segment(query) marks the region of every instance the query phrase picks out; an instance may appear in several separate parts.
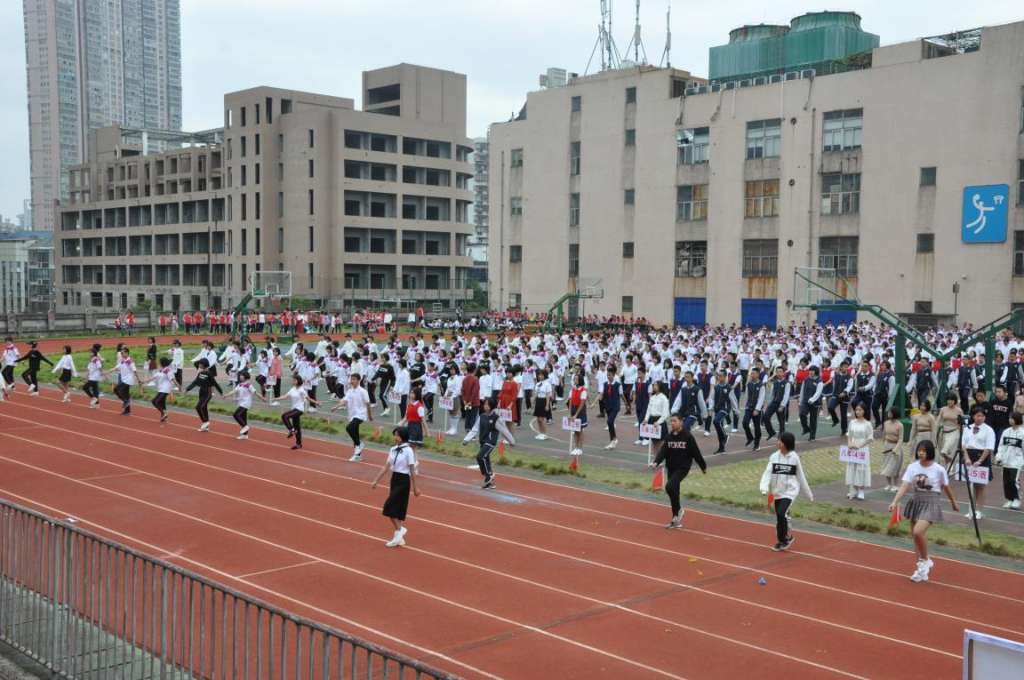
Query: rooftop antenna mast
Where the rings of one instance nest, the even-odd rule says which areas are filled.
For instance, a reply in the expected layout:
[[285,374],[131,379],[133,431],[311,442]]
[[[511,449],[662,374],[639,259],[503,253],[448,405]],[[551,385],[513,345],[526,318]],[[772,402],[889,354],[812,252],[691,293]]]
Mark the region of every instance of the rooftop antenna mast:
[[633,51],[633,60],[635,64],[643,64],[647,63],[647,57],[645,48],[642,41],[642,37],[640,19],[640,0],[636,0],[635,7],[635,22],[633,35],[631,40],[626,49],[626,55],[630,53],[631,47]]
[[669,0],[666,13],[666,41],[662,56],[659,64],[671,68],[671,0]]
[[600,52],[602,71],[618,68],[620,59],[619,53],[612,37],[612,0],[600,0],[601,21],[598,27],[598,37],[584,73],[589,73],[591,64],[595,53]]

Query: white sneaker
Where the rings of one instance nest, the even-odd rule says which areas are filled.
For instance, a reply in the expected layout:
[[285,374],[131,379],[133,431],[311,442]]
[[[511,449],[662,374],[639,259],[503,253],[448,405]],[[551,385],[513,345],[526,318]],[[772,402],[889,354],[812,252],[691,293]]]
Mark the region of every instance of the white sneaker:
[[636,446],[640,446],[645,444],[647,443],[643,440],[639,439],[632,443]]
[[731,428],[730,431],[730,433],[737,433],[738,431],[738,429],[736,428]]
[[239,434],[236,438],[236,439],[241,440],[248,440],[248,435],[244,434]]
[[606,450],[612,450],[616,447],[617,443],[617,439],[612,441],[603,448]]
[[390,410],[388,409],[383,410],[380,415],[382,416],[386,416],[390,414]]
[[1009,501],[1004,502],[1004,503],[1001,507],[1005,509],[1009,509],[1013,507],[1013,501],[1007,500]]
[[849,487],[848,492],[846,496],[848,499],[852,499],[855,497],[856,493],[853,487]]
[[404,536],[407,532],[407,528],[406,526],[402,526],[399,530],[400,535],[404,538]]
[[246,435],[248,434],[250,430],[250,426],[247,425],[240,429],[240,435]]
[[703,436],[708,437],[710,437],[710,432],[706,430],[703,431]]
[[93,408],[97,408],[99,401],[97,398],[93,398],[90,402],[90,407]]
[[1019,500],[1013,500],[1011,504],[1011,509],[1020,509],[1021,507],[1021,501]]
[[200,433],[201,432],[205,432],[209,430],[210,423],[208,421],[202,423],[199,428]]
[[923,582],[928,580],[928,576],[927,569],[924,562],[918,562],[917,568],[910,578],[915,583],[919,582]]
[[858,491],[856,495],[856,499],[859,500],[865,500],[865,495],[863,491]]
[[279,401],[272,401],[270,405],[273,406],[279,406]]
[[572,455],[578,456],[582,456],[583,452],[581,448],[577,448],[573,450]]
[[66,403],[71,401],[71,396],[68,392],[67,394],[65,394],[62,400],[65,404]]
[[544,441],[548,439],[547,435],[543,434],[536,434],[535,439],[539,441]]
[[405,542],[402,534],[397,532],[392,539],[386,543],[386,547],[390,548],[405,545]]
[[307,410],[311,413],[313,413],[317,412],[317,408],[312,406]]
[[451,429],[445,431],[445,435],[450,436],[454,436],[457,434],[457,430]]
[[974,515],[975,519],[982,519],[986,516],[980,511],[976,511]]
[[29,396],[34,397],[38,396],[38,391],[33,388],[30,388],[29,392]]
[[971,511],[968,511],[968,512],[964,514],[964,517],[968,519],[972,519],[974,515],[973,514]]

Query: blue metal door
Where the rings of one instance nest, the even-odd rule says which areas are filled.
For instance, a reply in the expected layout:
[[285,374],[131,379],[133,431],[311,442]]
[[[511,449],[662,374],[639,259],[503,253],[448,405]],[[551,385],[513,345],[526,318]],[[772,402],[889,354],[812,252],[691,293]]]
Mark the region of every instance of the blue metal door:
[[817,313],[817,323],[823,326],[829,323],[836,325],[846,325],[856,322],[856,310],[836,309],[838,310],[819,310]]
[[743,325],[753,328],[759,328],[763,326],[774,329],[777,322],[777,299],[742,299],[741,304],[741,320]]
[[674,314],[674,322],[676,326],[703,326],[706,322],[706,298],[694,298],[680,297],[675,299]]

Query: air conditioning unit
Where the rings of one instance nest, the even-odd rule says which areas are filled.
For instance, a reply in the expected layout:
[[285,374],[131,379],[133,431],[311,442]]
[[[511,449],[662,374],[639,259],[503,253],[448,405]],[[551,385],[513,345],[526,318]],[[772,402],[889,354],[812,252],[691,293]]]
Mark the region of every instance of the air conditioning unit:
[[778,83],[783,82],[783,74],[774,74],[769,77],[769,83]]
[[816,69],[805,69],[801,71],[801,77],[807,79],[813,79],[816,74]]
[[796,80],[800,78],[800,72],[788,72],[784,74],[784,80],[789,81]]
[[752,86],[751,85],[751,80],[747,79],[744,79],[739,81],[738,85],[740,88],[744,88]]
[[768,81],[766,77],[762,76],[763,77],[757,77],[752,80],[752,84],[755,86],[763,85],[767,84]]

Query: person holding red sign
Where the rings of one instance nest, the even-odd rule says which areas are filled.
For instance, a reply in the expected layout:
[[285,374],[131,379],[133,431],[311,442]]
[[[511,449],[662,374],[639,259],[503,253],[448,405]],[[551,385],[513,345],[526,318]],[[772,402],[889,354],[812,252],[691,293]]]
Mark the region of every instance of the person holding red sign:
[[580,421],[580,428],[579,432],[575,433],[575,446],[570,454],[579,456],[583,453],[582,448],[584,441],[584,432],[588,425],[587,418],[587,398],[586,377],[583,371],[579,371],[575,377],[575,385],[572,389],[569,398],[569,402],[570,420],[577,419]]
[[[969,475],[971,468],[985,468],[989,479],[991,480],[992,454],[995,449],[996,440],[995,433],[991,427],[985,423],[986,416],[984,408],[976,407],[972,413],[973,425],[964,428],[961,441],[962,448],[969,461],[968,470]],[[975,497],[975,504],[974,519],[982,519],[984,515],[980,509],[983,505],[983,499],[985,494],[986,484],[974,482],[972,486]],[[970,519],[972,513],[968,512],[966,516]]]
[[794,538],[790,532],[789,513],[792,504],[802,491],[809,501],[813,502],[813,493],[807,481],[800,459],[795,450],[796,446],[795,435],[791,432],[782,432],[779,437],[777,451],[771,454],[760,481],[760,490],[763,495],[769,495],[769,502],[774,508],[776,519],[777,543],[771,548],[777,552],[784,551],[793,544]]
[[910,521],[917,559],[917,567],[910,579],[915,582],[927,581],[934,562],[928,557],[927,532],[932,523],[939,522],[943,519],[939,495],[944,492],[949,499],[954,512],[958,512],[958,505],[949,485],[949,479],[945,468],[935,462],[935,447],[931,441],[922,441],[918,446],[915,453],[917,460],[910,464],[903,475],[900,488],[889,507],[894,519],[898,519],[899,505],[901,498],[913,489],[913,495],[903,508],[903,516]]

